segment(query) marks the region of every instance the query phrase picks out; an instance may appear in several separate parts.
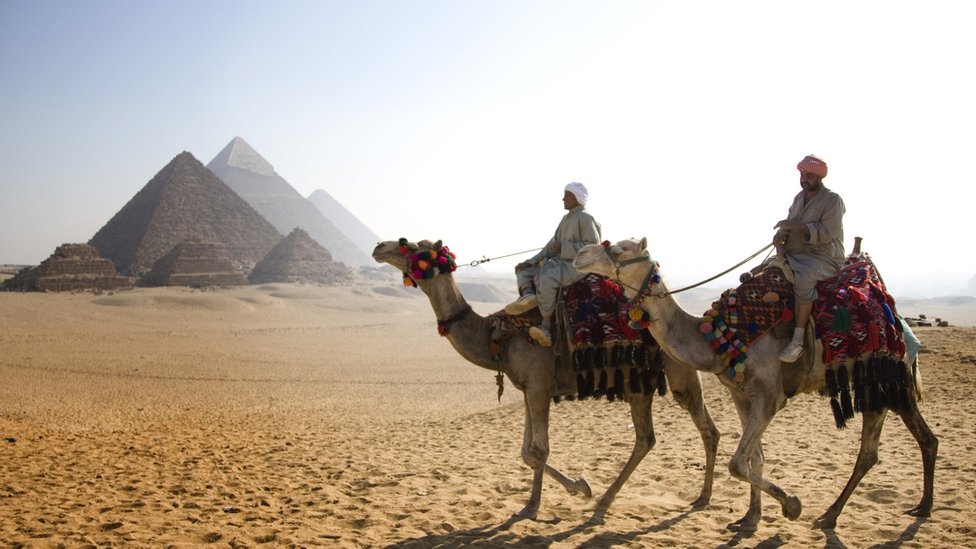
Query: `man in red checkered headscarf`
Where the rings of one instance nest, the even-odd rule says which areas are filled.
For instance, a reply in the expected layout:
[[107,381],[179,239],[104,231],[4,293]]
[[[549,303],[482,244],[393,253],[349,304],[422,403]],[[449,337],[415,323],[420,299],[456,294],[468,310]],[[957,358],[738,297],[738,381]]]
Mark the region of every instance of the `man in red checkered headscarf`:
[[778,254],[784,256],[794,275],[795,307],[795,328],[793,338],[779,356],[782,362],[794,362],[802,355],[805,330],[811,315],[813,302],[817,297],[816,286],[818,282],[837,276],[842,268],[845,258],[843,239],[843,216],[846,210],[841,197],[824,186],[823,181],[828,172],[827,165],[822,159],[809,154],[797,164],[802,190],[796,195],[786,218],[776,223],[774,227],[777,231],[773,239]]

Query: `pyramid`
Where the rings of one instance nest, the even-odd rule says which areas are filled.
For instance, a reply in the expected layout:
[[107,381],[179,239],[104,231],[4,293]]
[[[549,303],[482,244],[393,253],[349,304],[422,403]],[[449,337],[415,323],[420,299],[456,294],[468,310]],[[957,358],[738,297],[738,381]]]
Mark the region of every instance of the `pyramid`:
[[273,167],[245,141],[241,137],[236,137],[206,166],[283,234],[287,234],[296,227],[302,228],[321,245],[332,253],[336,260],[354,267],[375,265],[369,253],[362,250],[313,204],[305,198],[284,179],[274,171]]
[[233,265],[223,244],[216,242],[207,242],[196,239],[188,239],[178,244],[168,253],[157,260],[150,271],[142,277],[141,283],[150,286],[189,286],[193,287],[247,285],[247,279],[239,269]]
[[247,277],[251,283],[287,282],[294,283],[310,283],[328,285],[351,281],[353,272],[344,264],[333,261],[329,252],[300,228],[296,228],[272,249],[268,253],[255,267]]
[[82,243],[65,243],[58,247],[52,255],[38,266],[24,269],[3,283],[2,289],[12,291],[56,291],[95,290],[110,290],[130,288],[134,285],[134,278],[118,276],[115,267],[110,260],[100,257],[92,246]]
[[325,190],[317,189],[308,196],[309,201],[344,234],[348,236],[357,248],[370,256],[377,243],[383,240],[370,229]]
[[225,246],[231,262],[243,272],[247,271],[283,237],[272,225],[187,151],[175,157],[96,233],[89,243],[114,263],[121,274],[141,275],[148,271],[157,260],[181,242],[191,238],[219,242]]

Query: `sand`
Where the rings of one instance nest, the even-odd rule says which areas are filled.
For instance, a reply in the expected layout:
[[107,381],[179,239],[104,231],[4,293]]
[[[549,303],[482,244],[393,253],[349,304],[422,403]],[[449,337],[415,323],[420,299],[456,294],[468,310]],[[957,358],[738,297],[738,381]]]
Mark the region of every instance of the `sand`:
[[[704,453],[691,421],[670,396],[655,399],[654,416],[658,443],[624,488],[602,523],[591,522],[594,500],[571,495],[547,478],[539,520],[512,520],[527,498],[531,475],[519,457],[523,417],[521,394],[508,383],[499,402],[493,372],[466,363],[437,333],[430,305],[417,291],[268,285],[225,290],[139,289],[113,294],[0,294],[0,540],[11,546],[141,546],[510,547],[973,547],[976,530],[976,328],[920,328],[925,397],[920,410],[940,440],[933,516],[919,520],[903,514],[921,497],[921,464],[918,448],[900,421],[891,415],[882,436],[880,461],[862,482],[834,530],[812,529],[812,522],[833,501],[850,474],[858,445],[859,417],[846,430],[835,429],[827,401],[812,394],[794,398],[766,433],[766,474],[803,501],[803,512],[797,521],[785,520],[772,498],[765,498],[765,515],[757,532],[736,534],[724,528],[746,511],[748,489],[727,474],[726,465],[741,432],[729,396],[713,377],[704,377],[708,407],[722,433],[714,493],[709,507],[690,510],[702,482]],[[626,404],[588,401],[556,404],[551,423],[551,463],[572,476],[586,476],[598,495],[612,481],[634,442]],[[500,303],[473,303],[482,315],[500,309]]]

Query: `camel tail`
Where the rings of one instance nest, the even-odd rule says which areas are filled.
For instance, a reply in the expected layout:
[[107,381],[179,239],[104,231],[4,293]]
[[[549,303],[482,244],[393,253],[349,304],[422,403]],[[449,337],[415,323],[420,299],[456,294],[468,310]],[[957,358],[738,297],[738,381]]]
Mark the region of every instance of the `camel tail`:
[[921,373],[918,359],[917,355],[912,364],[912,386],[916,402],[923,402],[923,387]]

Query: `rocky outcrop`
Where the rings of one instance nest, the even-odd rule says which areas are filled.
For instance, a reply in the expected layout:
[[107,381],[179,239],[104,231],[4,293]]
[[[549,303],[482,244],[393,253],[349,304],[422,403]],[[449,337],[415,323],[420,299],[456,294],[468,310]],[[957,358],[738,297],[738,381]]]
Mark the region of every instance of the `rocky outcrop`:
[[82,243],[65,243],[58,247],[50,257],[37,266],[23,269],[12,278],[5,281],[1,288],[10,291],[50,291],[55,292],[93,290],[114,290],[131,288],[136,280],[132,277],[118,276],[114,264],[109,260],[100,256],[92,246]]
[[350,281],[353,277],[351,269],[343,263],[333,261],[331,254],[303,230],[296,228],[280,242],[259,262],[248,276],[250,283],[268,283],[275,282],[308,283],[326,285],[334,285]]
[[150,286],[187,286],[194,287],[247,285],[247,279],[241,270],[232,263],[223,244],[216,242],[209,242],[193,239],[180,242],[168,253],[156,261],[150,271],[142,277],[140,284]]

